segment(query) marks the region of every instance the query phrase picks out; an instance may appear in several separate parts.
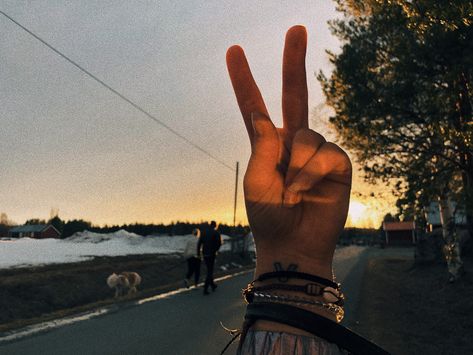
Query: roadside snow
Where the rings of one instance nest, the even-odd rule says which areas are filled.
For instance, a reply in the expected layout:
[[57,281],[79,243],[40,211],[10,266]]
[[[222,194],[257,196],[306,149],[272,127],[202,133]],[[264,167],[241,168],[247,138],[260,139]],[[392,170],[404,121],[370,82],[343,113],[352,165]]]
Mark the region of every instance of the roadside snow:
[[[78,233],[64,240],[54,239],[41,239],[23,238],[11,240],[0,240],[0,268],[7,268],[59,263],[68,263],[89,260],[96,256],[115,256],[137,254],[181,254],[188,240],[195,238],[191,235],[177,236],[148,236],[144,237],[122,230],[113,233],[101,234],[86,231]],[[223,235],[224,244],[221,251],[230,250],[230,243],[224,243],[230,237]]]
[[[120,230],[114,233],[104,234],[95,233],[88,231],[80,232],[64,240],[56,239],[38,239],[24,238],[9,240],[0,240],[0,269],[60,263],[68,263],[89,260],[96,256],[116,256],[138,254],[182,254],[188,241],[195,237],[191,235],[177,236],[148,236],[144,237],[124,230]],[[337,248],[335,258],[341,265],[346,260],[356,258],[366,248],[357,246]],[[231,244],[227,235],[222,235],[223,243],[221,251],[230,251]]]

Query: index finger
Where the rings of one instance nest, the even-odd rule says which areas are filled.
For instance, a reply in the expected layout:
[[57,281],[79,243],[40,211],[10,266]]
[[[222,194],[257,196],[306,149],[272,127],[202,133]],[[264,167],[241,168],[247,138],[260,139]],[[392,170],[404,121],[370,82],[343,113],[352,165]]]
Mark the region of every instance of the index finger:
[[251,142],[253,142],[254,135],[254,131],[251,120],[252,113],[259,113],[270,117],[259,89],[254,80],[243,50],[240,46],[235,45],[228,49],[226,58],[228,71],[242,116]]

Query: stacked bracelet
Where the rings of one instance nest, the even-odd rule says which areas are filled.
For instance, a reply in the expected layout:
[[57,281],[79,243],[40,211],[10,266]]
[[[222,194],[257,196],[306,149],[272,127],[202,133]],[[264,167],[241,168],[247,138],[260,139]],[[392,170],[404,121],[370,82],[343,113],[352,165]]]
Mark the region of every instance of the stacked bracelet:
[[[294,304],[300,306],[304,306],[317,307],[331,312],[336,318],[337,322],[342,321],[344,314],[344,296],[340,289],[340,285],[330,280],[314,275],[297,272],[293,270],[280,270],[263,274],[251,282],[243,292],[243,297],[247,303],[273,302],[278,303]],[[322,300],[317,300],[306,297],[301,297],[292,295],[282,295],[276,291],[282,291],[299,292],[311,297],[322,297]],[[311,282],[304,285],[284,284],[289,278],[306,280]],[[267,284],[269,285],[254,286],[255,282],[265,281],[270,279],[277,279],[282,283]]]
[[293,296],[292,297],[278,294],[255,292],[253,301],[254,303],[265,302],[273,302],[289,304],[294,304],[300,306],[309,306],[314,307],[321,308],[333,314],[336,318],[337,322],[339,322],[343,319],[344,315],[344,308],[335,304],[326,303],[321,301],[304,298],[303,297]]

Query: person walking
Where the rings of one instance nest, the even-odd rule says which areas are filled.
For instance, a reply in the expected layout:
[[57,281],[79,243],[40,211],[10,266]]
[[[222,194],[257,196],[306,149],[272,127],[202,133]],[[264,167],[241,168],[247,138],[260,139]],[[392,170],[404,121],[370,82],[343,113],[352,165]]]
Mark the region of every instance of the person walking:
[[193,238],[188,241],[184,250],[184,256],[187,261],[187,271],[184,283],[188,289],[191,281],[191,278],[194,274],[194,283],[195,287],[198,287],[200,277],[200,273],[201,259],[198,254],[197,249],[198,242],[200,235],[200,230],[197,228],[192,231]]
[[217,225],[215,221],[211,221],[209,228],[204,229],[198,241],[197,252],[199,256],[202,254],[207,269],[207,273],[204,288],[203,295],[209,295],[208,288],[211,287],[213,292],[217,287],[213,278],[213,274],[216,255],[222,244],[221,236],[217,229]]

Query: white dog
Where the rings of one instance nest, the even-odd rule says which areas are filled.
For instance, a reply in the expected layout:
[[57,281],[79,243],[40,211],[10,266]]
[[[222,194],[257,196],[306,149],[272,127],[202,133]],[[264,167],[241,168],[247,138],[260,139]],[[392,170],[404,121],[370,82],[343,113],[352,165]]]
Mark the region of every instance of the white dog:
[[111,288],[115,288],[115,298],[124,295],[126,290],[128,290],[127,295],[137,292],[137,286],[140,285],[142,279],[138,273],[134,272],[123,272],[119,274],[114,273],[110,275],[107,279],[107,285]]

